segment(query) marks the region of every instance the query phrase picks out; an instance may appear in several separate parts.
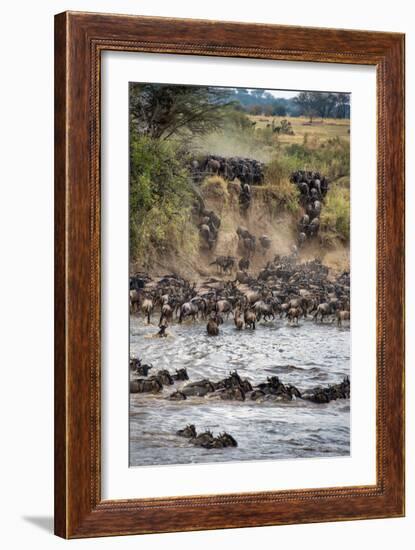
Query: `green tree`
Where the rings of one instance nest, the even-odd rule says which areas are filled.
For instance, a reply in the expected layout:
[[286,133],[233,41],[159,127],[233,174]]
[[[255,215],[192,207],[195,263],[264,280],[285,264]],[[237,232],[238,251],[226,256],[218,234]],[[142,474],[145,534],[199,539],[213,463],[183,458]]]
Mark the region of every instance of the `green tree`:
[[337,93],[333,95],[335,95],[336,103],[335,105],[336,109],[336,116],[339,118],[350,118],[350,93]]
[[311,124],[314,117],[318,114],[316,97],[316,93],[310,92],[302,92],[294,98],[295,103],[301,108],[301,113],[308,117]]
[[141,258],[149,265],[156,254],[164,254],[186,248],[191,242],[191,234],[192,230],[189,224],[193,199],[188,172],[178,149],[178,144],[171,141],[156,139],[145,136],[133,136],[130,145],[130,250],[132,259]]
[[132,83],[129,90],[130,108],[130,124],[131,132],[157,139],[167,139],[174,135],[175,136],[194,134],[203,135],[211,132],[220,129],[223,123],[225,111],[233,102],[228,101],[229,91],[225,89],[205,87]]
[[263,109],[262,109],[261,105],[256,104],[249,106],[249,112],[253,115],[258,115],[262,114]]
[[322,118],[326,118],[331,116],[337,118],[345,118],[349,116],[350,100],[350,94],[346,93],[312,92],[302,92],[294,98],[294,100],[301,110],[301,114],[309,117],[311,124],[314,117],[319,116]]
[[285,106],[276,102],[273,104],[272,111],[272,115],[277,116],[287,116],[287,110]]

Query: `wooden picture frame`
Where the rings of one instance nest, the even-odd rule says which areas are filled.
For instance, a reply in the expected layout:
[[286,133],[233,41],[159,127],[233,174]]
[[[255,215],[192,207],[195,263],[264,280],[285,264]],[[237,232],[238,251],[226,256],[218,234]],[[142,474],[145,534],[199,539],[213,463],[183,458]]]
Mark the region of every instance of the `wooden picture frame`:
[[[404,34],[387,33],[266,25],[84,13],[64,12],[55,17],[55,533],[64,538],[153,533],[404,516]],[[101,500],[100,353],[100,58],[104,50],[168,53],[298,61],[375,65],[377,73],[377,353],[376,485],[371,486],[338,487],[240,494],[105,501]]]

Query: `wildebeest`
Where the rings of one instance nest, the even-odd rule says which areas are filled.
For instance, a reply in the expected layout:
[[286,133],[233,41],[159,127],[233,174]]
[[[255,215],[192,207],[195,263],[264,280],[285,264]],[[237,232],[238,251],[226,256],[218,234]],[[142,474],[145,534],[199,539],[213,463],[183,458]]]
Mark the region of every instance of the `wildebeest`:
[[179,390],[170,394],[167,398],[168,400],[175,401],[179,401],[186,400],[187,398],[185,394]]
[[188,317],[192,317],[193,321],[195,321],[198,315],[199,309],[197,303],[188,301],[190,302],[185,302],[180,308],[179,324],[180,323],[182,323],[183,319],[187,318]]
[[242,317],[241,312],[239,308],[237,308],[234,313],[234,323],[237,330],[242,330],[244,325],[244,322]]
[[129,294],[130,298],[130,312],[133,313],[139,309],[141,299],[142,295],[140,291],[136,289],[131,289]]
[[221,176],[230,182],[238,179],[241,184],[252,184],[261,185],[264,181],[264,164],[256,159],[237,157],[226,157],[210,154],[204,158],[190,162],[189,165],[194,181],[198,182],[202,179],[204,175],[212,174],[216,174]]
[[252,305],[259,300],[263,299],[262,293],[259,291],[254,290],[250,290],[245,293],[245,300],[248,305]]
[[211,158],[207,161],[206,166],[206,168],[209,173],[214,174],[218,174],[220,169],[220,163],[219,161],[212,158]]
[[298,321],[300,316],[303,314],[303,310],[299,307],[290,307],[287,312],[287,317],[291,323],[292,324],[298,325]]
[[163,369],[159,371],[153,376],[153,378],[158,380],[163,386],[166,385],[171,385],[175,382],[172,376],[167,369]]
[[172,375],[173,380],[178,381],[184,381],[189,379],[189,377],[186,368],[179,368],[181,369],[176,369],[176,373]]
[[159,325],[160,327],[163,323],[167,325],[172,320],[173,314],[173,308],[168,304],[164,304],[163,306],[162,304],[160,315]]
[[322,323],[324,319],[324,318],[334,313],[335,312],[335,308],[333,304],[326,303],[322,303],[318,305],[313,317],[316,322],[318,322],[319,318]]
[[242,247],[242,251],[244,255],[249,257],[254,254],[256,247],[256,237],[252,234],[244,227],[238,226],[236,232],[238,236],[239,241],[239,245]]
[[208,321],[206,329],[209,336],[215,336],[219,335],[219,331],[220,317],[217,315],[212,315],[210,319]]
[[144,379],[136,379],[130,380],[130,393],[145,393],[143,392],[159,393],[163,388],[162,383],[155,377]]
[[129,365],[131,370],[136,373],[142,376],[148,376],[149,371],[153,368],[152,364],[142,364],[142,361],[138,358],[131,357],[129,361]]
[[244,314],[244,321],[246,326],[254,330],[255,330],[256,317],[256,313],[253,311],[249,309],[245,309]]
[[275,319],[275,313],[277,309],[278,305],[275,301],[270,302],[272,303],[267,303],[262,300],[258,300],[260,301],[255,302],[253,306],[253,310],[255,311],[256,315],[256,320],[259,322],[263,316],[265,321],[269,320],[270,318]]
[[245,401],[245,393],[243,389],[239,387],[232,387],[230,388],[224,388],[219,390],[212,395],[212,397],[218,397],[221,399],[226,400],[241,401]]
[[337,384],[330,385],[326,387],[317,387],[307,391],[302,394],[302,398],[312,401],[316,403],[328,403],[333,400],[350,398],[350,381],[348,377],[345,377],[341,383]]
[[197,434],[195,426],[196,425],[190,424],[183,429],[177,430],[176,435],[187,438],[191,438],[196,437]]
[[242,257],[239,261],[238,266],[240,270],[245,271],[249,269],[250,264],[250,260],[247,258]]
[[272,242],[270,238],[266,235],[262,235],[259,239],[259,241],[263,249],[263,251],[264,253],[271,248],[271,244]]
[[215,305],[215,309],[216,313],[221,314],[226,314],[227,316],[231,313],[232,309],[232,307],[231,303],[227,300],[218,300]]
[[230,273],[234,267],[235,265],[236,259],[232,256],[218,256],[214,261],[209,264],[210,265],[216,265],[218,269],[218,270],[223,271],[223,273],[229,272]]
[[250,276],[244,271],[237,271],[236,275],[235,276],[235,281],[240,283],[245,284],[249,282],[250,278]]
[[211,392],[216,391],[214,386],[208,379],[204,379],[199,381],[191,382],[185,386],[181,390],[187,397],[192,396],[197,396],[201,397]]
[[319,229],[320,225],[320,220],[318,217],[314,217],[316,218],[312,219],[308,227],[308,233],[311,237],[316,235]]
[[167,324],[161,323],[159,326],[159,330],[156,336],[160,338],[167,337],[167,333],[166,332],[167,328]]
[[211,250],[215,242],[215,237],[209,226],[206,224],[201,224],[199,228],[199,232],[201,237],[207,243],[209,250]]
[[350,319],[350,312],[346,310],[339,310],[336,312],[337,324],[338,326],[342,326],[343,321],[351,320]]
[[306,233],[304,232],[300,232],[298,235],[298,240],[297,240],[299,248],[302,248],[304,245],[306,241]]
[[144,298],[141,304],[141,309],[143,313],[147,318],[147,323],[150,324],[151,320],[151,314],[153,310],[154,306],[153,300],[151,298],[147,297],[145,298]]
[[292,308],[299,308],[304,316],[305,317],[307,310],[307,304],[308,306],[307,298],[303,297],[298,297],[300,298],[293,298],[289,300],[288,305],[289,305],[289,309]]
[[213,443],[214,439],[214,437],[211,431],[207,430],[207,431],[195,436],[190,439],[190,443],[191,443],[196,446],[204,447],[208,447]]
[[216,439],[218,442],[220,447],[237,447],[237,441],[229,434],[225,432],[221,434],[219,434],[219,435]]
[[311,237],[315,237],[319,231],[320,225],[319,217],[322,210],[322,202],[328,190],[328,180],[318,172],[314,172],[307,170],[297,170],[291,174],[290,181],[296,185],[299,190],[301,195],[300,202],[305,209],[305,214],[299,224],[298,231],[299,229],[298,243],[301,249],[305,241],[305,236]]

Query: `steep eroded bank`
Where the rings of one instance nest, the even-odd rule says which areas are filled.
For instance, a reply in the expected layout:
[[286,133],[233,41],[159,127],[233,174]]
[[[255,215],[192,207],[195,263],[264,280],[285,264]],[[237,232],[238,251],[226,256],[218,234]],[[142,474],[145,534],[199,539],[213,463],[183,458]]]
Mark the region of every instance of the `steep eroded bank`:
[[[201,277],[218,276],[219,274],[227,278],[234,278],[234,273],[220,274],[216,265],[212,264],[218,256],[233,256],[237,263],[245,254],[237,234],[238,227],[243,227],[258,239],[255,251],[249,255],[250,262],[249,273],[256,276],[266,263],[278,255],[284,256],[290,254],[297,244],[298,224],[301,217],[301,208],[294,212],[279,204],[270,186],[253,186],[249,207],[245,209],[241,208],[240,199],[240,184],[222,181],[221,185],[209,184],[199,189],[206,211],[213,211],[220,219],[220,225],[214,245],[210,248],[199,233],[201,215],[197,213],[192,214],[191,225],[194,233],[189,236],[193,244],[186,247],[186,253],[181,250],[156,254],[152,265],[144,267],[139,260],[131,264],[131,273],[146,272],[152,276],[168,273],[174,273],[189,280],[197,280]],[[308,241],[299,251],[299,261],[307,261],[317,258],[334,271],[341,272],[349,269],[350,256],[348,247],[338,240],[325,247],[317,237]],[[261,247],[258,240],[263,235],[268,236],[271,243],[268,249]]]

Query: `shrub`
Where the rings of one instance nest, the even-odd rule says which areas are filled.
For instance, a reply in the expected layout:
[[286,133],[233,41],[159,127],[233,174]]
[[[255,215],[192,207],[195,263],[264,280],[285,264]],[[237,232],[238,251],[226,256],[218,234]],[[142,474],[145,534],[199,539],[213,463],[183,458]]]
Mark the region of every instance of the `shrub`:
[[327,176],[332,180],[348,175],[350,172],[350,150],[348,142],[338,137],[332,138],[326,141],[320,143],[318,138],[312,139],[306,134],[304,137],[303,144],[292,144],[286,147],[280,161],[283,166],[290,167],[293,171],[298,169],[317,170]]
[[275,212],[285,209],[293,213],[297,213],[299,206],[299,192],[296,186],[289,181],[289,177],[291,169],[285,162],[274,158],[266,167],[265,174],[265,185],[258,187],[257,190],[258,195],[263,195],[264,202],[268,202],[270,209]]
[[325,200],[320,217],[320,235],[323,243],[331,243],[333,239],[338,238],[344,242],[348,242],[350,237],[350,192],[348,188],[337,186],[333,186],[328,193]]
[[158,255],[182,250],[193,246],[195,238],[191,223],[192,192],[189,183],[189,175],[174,143],[141,136],[132,138],[130,149],[130,257],[131,261],[139,260],[148,269]]

